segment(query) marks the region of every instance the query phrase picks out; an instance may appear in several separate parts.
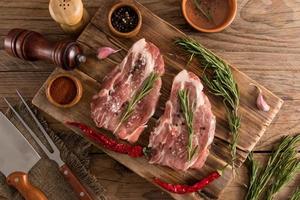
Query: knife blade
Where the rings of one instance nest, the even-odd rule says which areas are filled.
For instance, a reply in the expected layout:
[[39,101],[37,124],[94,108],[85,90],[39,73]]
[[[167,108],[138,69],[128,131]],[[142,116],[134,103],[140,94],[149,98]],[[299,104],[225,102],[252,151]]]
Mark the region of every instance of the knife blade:
[[31,184],[28,179],[28,172],[40,159],[39,155],[28,142],[25,138],[20,132],[9,120],[1,111],[0,113],[0,169],[4,174],[7,177],[6,180],[8,184],[16,188],[22,195],[26,200],[47,200],[47,198],[41,190]]
[[68,166],[61,158],[61,154],[59,149],[58,148],[51,139],[44,128],[35,115],[18,90],[17,89],[17,93],[22,102],[40,130],[43,134],[50,145],[53,151],[51,153],[46,147],[40,140],[34,132],[27,124],[24,120],[20,115],[9,102],[5,97],[4,100],[15,115],[34,139],[39,145],[43,150],[48,157],[48,158],[53,160],[59,165],[59,169],[62,174],[73,189],[80,200],[93,200],[93,196],[88,190],[79,180],[76,176]]

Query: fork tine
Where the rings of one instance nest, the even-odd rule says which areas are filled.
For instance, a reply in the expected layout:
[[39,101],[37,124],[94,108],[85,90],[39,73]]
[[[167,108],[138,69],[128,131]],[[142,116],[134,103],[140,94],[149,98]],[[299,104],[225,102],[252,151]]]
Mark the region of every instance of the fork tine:
[[42,125],[33,112],[24,99],[18,90],[16,90],[17,93],[21,100],[25,106],[27,110],[30,114],[33,119],[39,128],[46,138],[51,147],[54,152],[59,152],[59,149],[58,151],[57,147],[47,133]]
[[23,125],[29,132],[33,138],[39,145],[49,158],[51,157],[51,154],[47,148],[46,148],[35,134],[31,128],[30,128],[19,114],[13,107],[5,97],[3,98],[6,103]]

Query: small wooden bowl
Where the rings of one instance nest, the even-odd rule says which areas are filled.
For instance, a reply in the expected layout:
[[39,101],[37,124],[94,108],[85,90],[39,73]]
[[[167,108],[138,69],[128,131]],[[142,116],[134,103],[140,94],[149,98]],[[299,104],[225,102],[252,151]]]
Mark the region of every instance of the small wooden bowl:
[[229,9],[230,9],[226,19],[223,23],[213,28],[205,28],[195,24],[188,16],[187,12],[191,12],[192,11],[188,10],[186,5],[188,1],[192,1],[190,0],[182,0],[182,12],[187,22],[194,28],[199,31],[209,33],[219,32],[223,30],[230,25],[233,21],[236,15],[237,11],[237,0],[228,0],[229,2]]
[[[141,28],[142,24],[142,17],[141,13],[137,7],[132,3],[124,1],[122,1],[112,6],[112,7],[109,12],[108,17],[108,25],[110,30],[114,35],[119,37],[130,38],[138,34]],[[130,7],[137,13],[138,17],[138,23],[135,29],[129,32],[124,33],[117,30],[113,27],[111,19],[112,19],[112,15],[114,12],[116,10],[121,7],[123,7],[126,6]]]
[[[46,89],[46,96],[49,101],[49,102],[58,107],[63,108],[68,108],[72,107],[77,104],[80,100],[83,94],[83,88],[81,83],[79,79],[69,74],[65,73],[54,76],[54,77],[51,78]],[[60,78],[62,78],[65,77],[69,79],[70,80],[72,80],[76,88],[76,95],[70,103],[65,104],[61,104],[55,100],[52,96],[51,92],[51,88],[53,87],[54,80],[55,81]]]

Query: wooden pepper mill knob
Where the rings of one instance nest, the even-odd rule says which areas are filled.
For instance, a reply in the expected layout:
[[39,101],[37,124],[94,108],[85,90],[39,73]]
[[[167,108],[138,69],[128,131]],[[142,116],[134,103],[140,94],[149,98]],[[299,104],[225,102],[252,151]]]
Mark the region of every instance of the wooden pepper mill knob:
[[61,67],[66,70],[71,70],[77,67],[82,63],[86,61],[86,57],[82,54],[82,50],[76,42],[68,40],[62,41],[55,43],[47,41],[41,34],[36,32],[27,30],[19,29],[12,29],[5,38],[4,45],[5,50],[11,55],[19,58],[25,60],[31,61],[42,60],[46,60],[51,62]]
[[87,24],[89,20],[89,16],[87,11],[86,10],[83,5],[82,0],[50,0],[49,5],[49,10],[50,14],[55,21],[60,24],[61,28],[66,32],[68,33],[72,33],[76,34],[82,31],[83,29]]

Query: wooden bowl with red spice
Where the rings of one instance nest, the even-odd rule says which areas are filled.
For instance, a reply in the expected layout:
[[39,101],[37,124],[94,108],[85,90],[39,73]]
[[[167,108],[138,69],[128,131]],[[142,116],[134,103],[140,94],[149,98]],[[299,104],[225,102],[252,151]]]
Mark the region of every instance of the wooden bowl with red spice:
[[60,74],[51,78],[47,87],[46,88],[46,95],[49,102],[58,107],[65,108],[73,107],[75,105],[79,102],[82,96],[83,90],[82,85],[79,79],[69,74],[65,73],[64,74]]
[[182,11],[185,18],[188,23],[194,28],[199,31],[208,33],[219,32],[223,30],[230,25],[233,21],[236,15],[237,9],[237,0],[182,0]]

